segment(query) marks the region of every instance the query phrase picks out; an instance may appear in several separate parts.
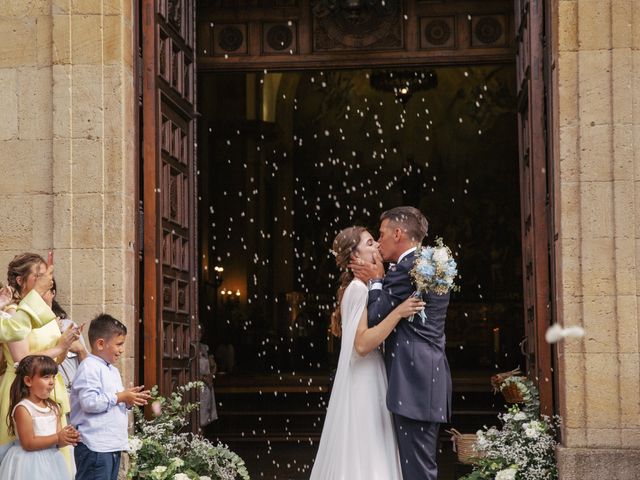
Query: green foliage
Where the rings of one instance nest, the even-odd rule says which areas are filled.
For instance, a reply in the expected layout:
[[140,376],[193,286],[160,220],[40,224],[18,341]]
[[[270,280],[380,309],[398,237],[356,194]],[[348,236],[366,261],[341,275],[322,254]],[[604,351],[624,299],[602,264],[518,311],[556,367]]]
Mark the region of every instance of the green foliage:
[[504,380],[500,389],[514,383],[522,394],[524,401],[522,409],[517,404],[510,407],[506,413],[499,414],[499,419],[502,423],[502,428],[492,427],[478,431],[474,448],[479,454],[475,460],[473,472],[465,476],[460,480],[557,480],[558,476],[555,454],[557,443],[555,438],[560,422],[560,417],[551,418],[540,415],[538,390],[527,377],[511,376]]
[[249,475],[243,460],[236,454],[221,444],[214,444],[201,436],[182,431],[188,423],[190,414],[200,406],[195,402],[185,402],[185,397],[192,389],[204,387],[202,382],[192,382],[186,385],[181,386],[167,398],[159,395],[157,387],[152,388],[152,409],[156,417],[147,420],[140,409],[135,408],[136,428],[136,435],[130,438],[130,449],[131,467],[128,473],[129,479],[172,480],[249,480]]
[[500,390],[514,383],[521,393],[523,397],[523,405],[524,403],[523,411],[533,417],[539,415],[540,407],[539,393],[537,388],[533,382],[527,377],[512,375],[514,376],[507,377],[501,385]]

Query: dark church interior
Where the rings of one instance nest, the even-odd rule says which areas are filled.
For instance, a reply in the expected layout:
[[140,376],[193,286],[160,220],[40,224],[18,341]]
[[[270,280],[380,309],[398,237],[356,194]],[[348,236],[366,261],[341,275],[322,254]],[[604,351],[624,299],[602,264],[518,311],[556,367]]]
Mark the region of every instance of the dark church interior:
[[[488,379],[493,373],[525,365],[519,344],[524,336],[515,72],[510,64],[484,65],[201,73],[198,77],[198,208],[200,277],[199,314],[204,343],[209,345],[217,366],[214,382],[219,419],[207,427],[206,434],[233,446],[246,460],[256,478],[272,478],[269,468],[286,471],[286,478],[307,478],[320,431],[341,342],[327,331],[339,273],[329,251],[336,232],[350,225],[364,225],[376,236],[380,212],[402,204],[418,206],[429,220],[428,245],[440,236],[454,253],[460,267],[459,291],[453,295],[447,318],[447,353],[454,383],[453,426],[470,432],[493,420],[502,403],[490,390]],[[452,459],[442,462],[441,478],[454,478],[462,469]],[[451,458],[451,445],[442,428],[441,457]]]

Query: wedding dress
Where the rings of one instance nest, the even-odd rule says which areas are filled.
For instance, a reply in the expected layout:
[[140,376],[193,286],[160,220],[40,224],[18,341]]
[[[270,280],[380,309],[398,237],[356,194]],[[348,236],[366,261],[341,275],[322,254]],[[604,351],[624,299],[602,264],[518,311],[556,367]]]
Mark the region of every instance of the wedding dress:
[[367,303],[368,290],[365,283],[354,279],[345,290],[341,304],[342,331],[341,350],[335,379],[318,450],[311,474],[310,480],[402,480],[396,440],[392,423],[392,418],[386,406],[387,378],[381,353],[377,348],[362,358],[355,350],[354,343],[357,327]]

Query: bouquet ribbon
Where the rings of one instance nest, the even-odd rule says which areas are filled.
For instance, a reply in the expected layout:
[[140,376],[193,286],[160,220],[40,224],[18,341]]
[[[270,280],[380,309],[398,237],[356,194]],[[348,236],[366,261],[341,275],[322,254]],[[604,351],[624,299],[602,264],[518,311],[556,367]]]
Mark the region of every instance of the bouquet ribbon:
[[[416,314],[415,314],[408,318],[408,322],[413,322],[416,315],[418,315],[424,325],[427,319],[427,315],[425,314],[424,309],[422,310]],[[410,296],[417,298],[421,298],[421,294],[420,291],[416,291]]]

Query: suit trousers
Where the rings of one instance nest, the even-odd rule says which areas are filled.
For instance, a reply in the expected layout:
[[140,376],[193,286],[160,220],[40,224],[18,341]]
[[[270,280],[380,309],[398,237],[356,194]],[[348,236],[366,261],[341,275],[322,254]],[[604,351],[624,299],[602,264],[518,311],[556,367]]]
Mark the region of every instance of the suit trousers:
[[121,455],[121,451],[104,453],[92,451],[82,443],[78,443],[74,450],[74,455],[77,469],[76,480],[117,480],[118,477]]
[[399,451],[403,480],[437,480],[438,472],[436,460],[440,423],[427,422],[411,419],[397,414],[393,414],[394,425]]

